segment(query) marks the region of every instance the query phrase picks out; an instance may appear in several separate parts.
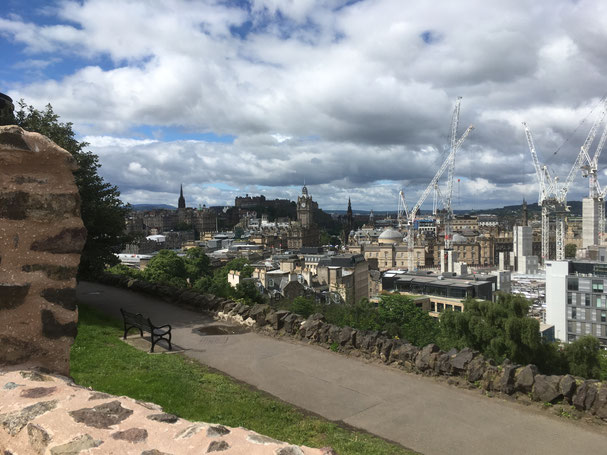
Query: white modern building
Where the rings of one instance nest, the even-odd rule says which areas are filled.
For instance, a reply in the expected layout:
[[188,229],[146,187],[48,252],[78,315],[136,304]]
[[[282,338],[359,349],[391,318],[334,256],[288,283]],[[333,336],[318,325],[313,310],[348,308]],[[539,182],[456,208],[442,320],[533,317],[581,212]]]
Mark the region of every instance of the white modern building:
[[607,263],[588,261],[546,261],[546,323],[555,326],[555,337],[564,342],[571,342],[584,335],[592,335],[597,337],[603,346],[607,346]]

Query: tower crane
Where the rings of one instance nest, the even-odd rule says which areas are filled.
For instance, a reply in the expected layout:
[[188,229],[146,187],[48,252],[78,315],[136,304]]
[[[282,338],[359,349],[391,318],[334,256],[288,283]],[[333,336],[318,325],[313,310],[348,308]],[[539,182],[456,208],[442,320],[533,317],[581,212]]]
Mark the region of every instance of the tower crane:
[[[415,244],[414,233],[414,224],[419,210],[427,198],[431,191],[438,187],[438,182],[446,170],[449,168],[449,177],[451,182],[447,181],[448,193],[446,200],[447,207],[447,219],[445,230],[445,246],[450,248],[452,243],[451,234],[447,227],[450,223],[449,217],[452,212],[451,203],[453,172],[456,152],[465,140],[474,127],[470,125],[458,140],[456,137],[459,118],[461,96],[457,101],[452,117],[451,126],[451,137],[450,150],[449,154],[428,185],[423,192],[420,198],[413,208],[406,213],[406,224],[408,232],[407,238],[408,256],[408,264],[409,270],[415,269],[414,256],[414,248]],[[404,193],[401,192],[403,203],[405,207],[404,200]]]
[[[581,167],[583,176],[589,178],[589,197],[597,201],[599,211],[598,215],[599,221],[599,236],[602,236],[605,230],[605,190],[601,189],[598,179],[598,161],[607,139],[607,122],[606,124],[594,154],[591,159],[588,153],[584,155],[586,163]],[[602,120],[607,109],[607,98],[603,98],[603,109],[601,119]]]
[[549,241],[550,235],[549,222],[551,213],[555,215],[556,223],[556,260],[565,260],[565,217],[568,210],[567,205],[567,195],[570,187],[578,172],[586,162],[587,175],[593,174],[590,191],[601,193],[596,176],[596,168],[598,168],[598,157],[607,137],[607,133],[603,133],[594,157],[591,159],[588,152],[594,142],[598,129],[607,113],[607,105],[604,105],[601,113],[595,121],[589,132],[563,185],[559,185],[558,177],[552,175],[546,166],[540,166],[532,136],[527,124],[523,122],[527,140],[539,185],[538,205],[542,206],[542,228],[541,232],[542,242],[541,252],[543,261],[549,259]]
[[531,154],[539,186],[538,205],[542,207],[541,214],[541,254],[543,262],[549,258],[549,220],[550,212],[554,210],[557,203],[556,192],[557,178],[552,176],[547,166],[541,166],[538,159],[532,135],[530,130],[525,122],[522,123],[524,127],[529,149]]

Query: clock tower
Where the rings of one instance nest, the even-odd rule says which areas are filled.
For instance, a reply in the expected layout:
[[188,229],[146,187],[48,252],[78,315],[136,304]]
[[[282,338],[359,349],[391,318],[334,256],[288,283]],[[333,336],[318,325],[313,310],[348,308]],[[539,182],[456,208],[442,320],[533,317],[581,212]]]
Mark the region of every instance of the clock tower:
[[297,206],[297,219],[301,224],[302,228],[309,228],[312,224],[312,208],[313,202],[311,198],[308,193],[307,187],[304,185],[302,189],[302,194],[298,197]]
[[307,188],[304,183],[301,194],[297,200],[297,222],[292,224],[289,230],[288,241],[288,249],[295,250],[305,247],[320,246],[320,237],[318,229],[315,224],[313,218],[314,213],[318,210],[318,205],[309,194]]

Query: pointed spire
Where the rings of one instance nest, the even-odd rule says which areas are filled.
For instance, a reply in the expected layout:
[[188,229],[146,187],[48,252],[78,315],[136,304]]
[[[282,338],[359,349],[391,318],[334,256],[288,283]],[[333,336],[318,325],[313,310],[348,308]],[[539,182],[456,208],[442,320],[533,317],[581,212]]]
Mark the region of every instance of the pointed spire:
[[181,183],[180,190],[180,195],[178,201],[178,209],[184,209],[186,208],[185,199],[183,195],[183,186]]

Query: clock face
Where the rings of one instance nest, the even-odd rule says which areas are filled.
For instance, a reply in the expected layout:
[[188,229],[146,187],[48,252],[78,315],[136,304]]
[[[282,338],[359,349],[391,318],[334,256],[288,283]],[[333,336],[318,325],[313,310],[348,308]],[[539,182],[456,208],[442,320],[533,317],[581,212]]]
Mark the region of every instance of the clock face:
[[301,203],[301,207],[304,208],[306,207],[306,202],[305,201]]

